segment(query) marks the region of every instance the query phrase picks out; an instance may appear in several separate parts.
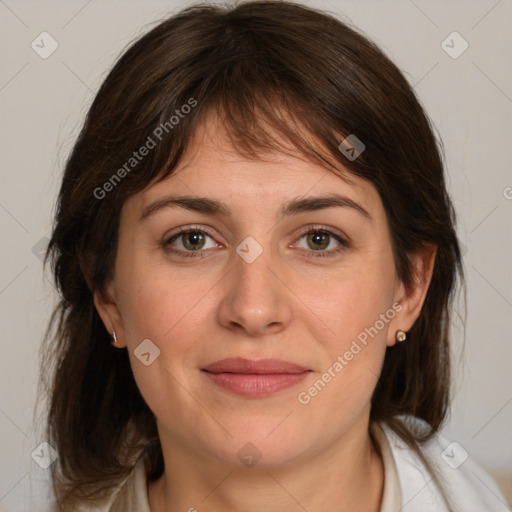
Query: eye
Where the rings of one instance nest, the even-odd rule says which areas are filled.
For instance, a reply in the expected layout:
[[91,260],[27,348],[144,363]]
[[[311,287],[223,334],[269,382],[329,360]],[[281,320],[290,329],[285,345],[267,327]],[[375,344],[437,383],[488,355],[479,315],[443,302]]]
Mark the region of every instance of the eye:
[[[337,233],[324,226],[310,228],[300,236],[299,240],[305,239],[306,247],[301,247],[310,253],[306,257],[333,257],[350,246],[347,240]],[[331,247],[334,243],[334,248]]]
[[[164,241],[163,245],[165,249],[186,257],[204,257],[204,251],[218,246],[211,234],[203,228],[195,226],[180,228],[178,232]],[[206,243],[209,238],[211,241],[209,247]]]
[[[203,227],[197,226],[188,226],[177,229],[179,231],[166,239],[162,244],[164,249],[184,257],[207,257],[206,251],[220,246],[214,239],[212,234]],[[319,257],[329,257],[334,256],[349,247],[349,242],[339,234],[324,226],[310,226],[307,231],[303,232],[300,236],[298,240],[305,239],[306,246],[299,244],[296,245],[306,252],[308,258]],[[211,240],[209,246],[207,239]]]

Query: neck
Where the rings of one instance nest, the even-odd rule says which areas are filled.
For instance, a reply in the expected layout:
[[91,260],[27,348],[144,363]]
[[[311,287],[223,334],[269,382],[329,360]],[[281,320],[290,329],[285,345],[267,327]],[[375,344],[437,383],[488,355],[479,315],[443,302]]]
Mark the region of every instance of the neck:
[[367,429],[362,429],[358,425],[324,451],[302,458],[298,462],[284,466],[242,468],[221,464],[217,461],[208,460],[176,443],[169,442],[171,437],[161,436],[166,471],[158,480],[149,484],[148,493],[151,512],[197,511],[254,512],[264,510],[270,512],[283,511],[323,510],[378,512],[382,497],[384,477],[383,465],[378,448],[374,446]]

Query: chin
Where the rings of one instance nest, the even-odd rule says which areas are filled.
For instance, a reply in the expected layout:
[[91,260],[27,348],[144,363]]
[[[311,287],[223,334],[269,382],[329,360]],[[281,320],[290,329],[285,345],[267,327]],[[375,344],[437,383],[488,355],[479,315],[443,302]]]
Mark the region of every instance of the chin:
[[208,451],[215,457],[227,465],[239,468],[243,465],[249,468],[257,467],[261,469],[268,469],[288,464],[305,454],[311,444],[311,438],[303,430],[301,434],[289,425],[286,430],[282,425],[278,426],[282,418],[278,422],[273,418],[263,422],[260,418],[257,422],[243,421],[237,425],[231,423],[228,429],[231,437],[222,434],[222,439],[216,439],[212,445],[213,436],[203,439]]
[[249,469],[255,468],[264,469],[270,469],[286,465],[297,459],[300,455],[297,451],[298,446],[287,446],[282,443],[270,442],[267,439],[265,442],[256,440],[256,442],[240,438],[237,443],[236,439],[229,447],[217,453],[217,457],[225,463],[238,469],[244,466]]

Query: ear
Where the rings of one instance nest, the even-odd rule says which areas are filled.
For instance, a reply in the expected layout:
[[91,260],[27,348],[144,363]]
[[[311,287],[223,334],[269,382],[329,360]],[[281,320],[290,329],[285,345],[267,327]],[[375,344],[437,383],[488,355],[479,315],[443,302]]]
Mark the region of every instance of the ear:
[[122,319],[116,303],[114,282],[112,280],[106,283],[105,290],[95,290],[93,294],[93,298],[96,309],[107,331],[112,335],[115,330],[117,341],[114,346],[118,348],[125,348],[126,346],[124,335]]
[[398,302],[401,306],[400,310],[393,320],[390,326],[387,345],[392,347],[396,342],[396,331],[401,330],[407,333],[412,327],[419,316],[431,281],[437,249],[437,244],[425,244],[420,251],[409,256],[409,259],[412,265],[412,281],[410,286],[406,286],[401,280],[395,292],[395,303]]

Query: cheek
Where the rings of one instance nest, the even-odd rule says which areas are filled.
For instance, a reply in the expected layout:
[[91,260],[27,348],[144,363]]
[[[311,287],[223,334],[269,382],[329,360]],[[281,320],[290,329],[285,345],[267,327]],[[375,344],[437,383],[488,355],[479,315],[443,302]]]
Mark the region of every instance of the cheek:
[[189,315],[195,307],[201,307],[199,300],[208,291],[208,282],[203,275],[191,281],[190,272],[186,274],[179,268],[175,268],[147,248],[141,248],[137,249],[133,247],[125,253],[130,255],[120,259],[116,270],[121,284],[119,288],[120,296],[119,305],[124,325],[127,342],[132,345],[146,338],[154,340],[157,344],[162,342],[181,326],[182,322],[187,323]]
[[[364,342],[365,334],[370,329],[374,338],[385,339],[390,318],[389,309],[393,314],[392,303],[394,290],[392,281],[386,276],[393,274],[375,265],[370,265],[361,271],[353,267],[347,272],[323,284],[320,290],[310,297],[312,305],[311,309],[321,318],[325,327],[324,338],[326,345],[331,355],[336,354],[350,345],[353,340],[358,338]],[[379,333],[375,334],[375,325]],[[381,319],[388,313],[383,322]]]
[[[332,407],[340,407],[344,412],[353,411],[354,415],[369,402],[379,376],[385,353],[389,324],[396,314],[393,308],[393,284],[388,276],[393,274],[375,264],[365,267],[364,271],[356,271],[353,266],[350,273],[332,280],[328,286],[323,286],[323,293],[316,293],[312,297],[311,309],[322,319],[322,334],[316,333],[315,337],[323,346],[323,366],[320,372],[308,383],[308,387],[302,389],[303,393],[300,403],[304,404],[311,399],[311,407],[317,411],[328,410]],[[313,325],[315,315],[310,315],[309,326]]]
[[[191,278],[191,272],[184,272],[165,263],[144,260],[133,257],[122,266],[129,270],[119,277],[123,284],[121,292],[120,308],[124,327],[124,334],[130,356],[135,377],[143,394],[145,389],[149,392],[165,387],[173,388],[171,374],[179,382],[185,382],[189,377],[187,371],[192,367],[197,366],[197,359],[202,350],[201,339],[205,340],[211,331],[204,327],[207,318],[211,317],[212,300],[219,277],[213,273],[202,272],[199,277]],[[159,354],[154,364],[145,367],[135,358],[142,341],[149,339],[157,347]],[[155,399],[154,396],[147,399],[148,403]],[[200,335],[201,329],[205,329],[204,335]]]
[[[125,338],[135,380],[141,393],[151,410],[160,418],[171,418],[176,414],[176,410],[185,411],[193,406],[179,384],[187,381],[187,369],[196,356],[197,347],[192,341],[201,323],[200,315],[204,312],[204,304],[200,299],[209,291],[208,283],[201,279],[194,282],[180,278],[179,272],[170,273],[169,267],[152,264],[143,264],[134,258],[125,263],[129,271],[119,277],[123,284],[120,290],[119,306],[122,317]],[[153,345],[149,345],[150,359],[151,363],[146,366],[139,358],[143,340],[150,340]],[[158,354],[153,361],[152,351]]]

